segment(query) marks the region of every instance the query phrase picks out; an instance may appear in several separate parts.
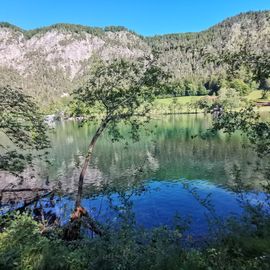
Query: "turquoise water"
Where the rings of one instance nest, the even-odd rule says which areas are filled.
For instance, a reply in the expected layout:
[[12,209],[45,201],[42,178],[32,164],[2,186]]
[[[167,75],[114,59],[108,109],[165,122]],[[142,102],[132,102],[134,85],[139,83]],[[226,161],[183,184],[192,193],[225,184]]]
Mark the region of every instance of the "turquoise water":
[[[112,143],[107,133],[98,142],[94,152],[92,163],[90,164],[89,181],[96,187],[108,183],[112,186],[131,186],[135,183],[149,179],[154,179],[158,181],[173,181],[178,179],[197,180],[203,180],[218,185],[230,186],[233,179],[232,173],[235,166],[241,168],[242,180],[255,186],[260,179],[253,165],[260,161],[252,150],[247,145],[247,141],[239,133],[232,136],[221,134],[204,139],[199,136],[210,127],[210,119],[202,115],[198,116],[190,115],[183,115],[174,117],[163,117],[153,120],[148,127],[154,132],[150,134],[142,133],[140,142],[134,143],[128,140],[129,146],[125,147],[126,141]],[[44,175],[53,180],[60,179],[63,185],[73,183],[75,187],[77,183],[76,173],[79,169],[91,138],[95,130],[96,126],[86,126],[79,128],[76,122],[62,122],[57,125],[51,137],[52,147],[50,158],[52,164],[49,170],[44,170]],[[139,178],[132,175],[136,169],[143,166],[143,173]],[[124,135],[128,135],[128,130],[124,126],[121,131]]]
[[[250,184],[250,188],[245,195],[253,204],[264,200],[264,194],[260,193],[260,182],[264,179],[255,168],[264,165],[248,145],[246,139],[239,134],[231,136],[220,134],[213,137],[203,138],[197,135],[203,134],[210,126],[210,118],[202,116],[183,115],[173,117],[163,117],[152,120],[148,127],[153,131],[150,135],[142,132],[141,140],[136,143],[130,142],[126,148],[124,142],[112,143],[109,137],[106,133],[98,143],[86,177],[83,204],[93,216],[102,222],[109,219],[113,223],[117,224],[118,220],[116,212],[112,209],[112,205],[120,207],[120,211],[126,211],[125,207],[121,207],[121,199],[129,202],[134,213],[137,224],[146,227],[153,227],[163,225],[172,226],[176,215],[191,221],[190,230],[193,234],[202,235],[206,233],[208,228],[207,217],[214,215],[224,219],[230,216],[239,216],[242,212],[239,194],[234,192],[234,168],[241,168],[241,181]],[[49,175],[50,181],[60,181],[63,191],[62,196],[54,209],[61,218],[62,223],[67,221],[74,206],[73,193],[76,189],[80,167],[90,139],[96,127],[92,125],[79,128],[77,122],[63,122],[57,124],[53,134],[51,134],[52,148],[50,156],[53,165],[48,169],[43,170],[43,175]],[[120,129],[124,135],[128,135],[128,129],[124,126]],[[201,205],[200,200],[207,199],[209,195],[208,205]]]

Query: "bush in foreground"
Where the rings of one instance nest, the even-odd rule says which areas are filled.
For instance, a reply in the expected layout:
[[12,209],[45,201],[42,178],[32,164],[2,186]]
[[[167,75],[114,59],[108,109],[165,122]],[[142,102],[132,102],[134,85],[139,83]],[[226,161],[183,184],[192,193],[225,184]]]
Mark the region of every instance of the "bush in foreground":
[[42,235],[40,225],[29,216],[24,214],[17,216],[6,224],[6,226],[0,234],[0,269],[122,269],[209,269],[270,269],[270,260],[269,256],[270,246],[270,239],[269,220],[266,220],[264,225],[260,227],[260,231],[253,231],[247,232],[246,228],[241,225],[243,229],[237,228],[238,234],[231,233],[221,241],[214,243],[207,247],[202,247],[198,249],[183,247],[182,242],[182,233],[178,230],[170,230],[165,227],[153,229],[149,231],[139,230],[129,226],[124,226],[116,232],[101,238],[83,238],[76,241],[68,242],[61,240],[61,231],[52,232],[46,236]]

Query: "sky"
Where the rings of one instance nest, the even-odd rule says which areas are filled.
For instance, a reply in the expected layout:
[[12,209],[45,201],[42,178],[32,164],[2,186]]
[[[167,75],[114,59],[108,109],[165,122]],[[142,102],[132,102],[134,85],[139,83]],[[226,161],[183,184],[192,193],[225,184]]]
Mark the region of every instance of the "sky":
[[101,27],[113,25],[119,26],[124,26],[131,30],[143,35],[148,36],[159,34],[189,32],[195,32],[204,30],[228,17],[236,15],[242,12],[261,10],[270,10],[270,0],[0,0],[0,21],[8,22],[27,30],[58,23],[72,23],[90,26],[97,26]]

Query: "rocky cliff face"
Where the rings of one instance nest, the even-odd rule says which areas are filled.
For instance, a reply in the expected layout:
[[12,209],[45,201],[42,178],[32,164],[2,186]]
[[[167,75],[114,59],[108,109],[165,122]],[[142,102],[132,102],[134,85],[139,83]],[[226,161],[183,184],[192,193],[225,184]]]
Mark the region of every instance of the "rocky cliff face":
[[270,11],[260,12],[245,13],[229,19],[205,31],[198,33],[163,35],[149,38],[140,36],[122,27],[93,28],[75,25],[61,24],[30,31],[26,31],[5,23],[0,24],[0,84],[8,84],[23,88],[28,93],[47,103],[77,87],[89,71],[95,59],[100,58],[106,60],[119,57],[136,58],[146,54],[150,54],[152,47],[158,47],[162,52],[160,61],[179,78],[190,76],[207,76],[216,71],[212,64],[205,64],[203,58],[206,53],[218,54],[228,50],[237,50],[246,43],[253,52],[270,51]]
[[142,56],[146,52],[150,50],[147,44],[137,36],[127,31],[111,32],[106,32],[101,36],[97,36],[87,33],[82,30],[80,33],[72,32],[72,30],[58,29],[52,29],[44,32],[38,33],[29,38],[25,37],[24,33],[7,27],[0,27],[0,66],[15,70],[21,75],[25,76],[30,75],[35,73],[41,64],[54,70],[61,70],[70,79],[72,79],[82,72],[85,65],[93,56],[98,56],[105,60],[117,57],[125,57],[129,58]]
[[59,25],[49,28],[41,29],[36,33],[29,37],[26,32],[9,25],[4,24],[0,29],[0,84],[13,84],[17,86],[22,87],[29,93],[35,96],[41,95],[48,99],[59,96],[75,87],[89,70],[93,61],[97,58],[107,60],[120,57],[129,58],[136,58],[145,54],[149,54],[151,50],[147,43],[138,36],[126,30],[116,31],[105,31],[89,33],[82,28],[79,32],[76,25],[75,31],[72,25]]

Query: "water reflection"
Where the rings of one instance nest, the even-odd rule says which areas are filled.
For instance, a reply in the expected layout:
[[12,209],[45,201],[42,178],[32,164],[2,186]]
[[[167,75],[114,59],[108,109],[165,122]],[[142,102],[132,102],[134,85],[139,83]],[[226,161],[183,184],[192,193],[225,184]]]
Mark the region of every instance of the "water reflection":
[[[259,182],[261,177],[254,169],[253,165],[261,162],[250,148],[244,147],[248,142],[238,134],[231,136],[221,134],[205,139],[199,137],[191,138],[205,131],[210,126],[210,119],[203,116],[182,115],[175,117],[164,117],[151,121],[150,128],[154,131],[151,135],[143,133],[140,141],[136,143],[130,143],[127,149],[123,142],[112,143],[106,133],[98,143],[94,153],[94,158],[91,164],[86,180],[86,184],[93,183],[98,186],[104,184],[130,186],[135,181],[133,175],[137,168],[146,165],[145,171],[140,180],[153,179],[160,181],[168,181],[181,178],[190,179],[205,179],[211,183],[228,185],[233,180],[232,171],[235,165],[241,168],[243,181],[255,184],[254,179]],[[51,135],[52,149],[50,157],[53,165],[47,170],[43,169],[44,177],[48,175],[51,180],[58,179],[71,190],[76,186],[80,167],[90,139],[96,126],[85,126],[81,128],[74,122],[62,122],[56,127],[55,132]],[[128,131],[124,126],[121,131],[128,135]]]
[[[138,227],[151,228],[165,225],[171,227],[176,216],[178,216],[186,220],[190,220],[189,228],[186,233],[199,237],[207,236],[209,227],[208,218],[213,214],[209,208],[203,205],[186,186],[187,180],[181,179],[177,181],[163,182],[151,180],[147,182],[141,190],[141,188],[135,192],[131,190],[121,193],[114,192],[106,195],[98,195],[83,199],[82,204],[95,219],[104,224],[109,221],[110,226],[116,226],[120,223],[119,212],[127,211],[122,199],[124,195],[127,200],[125,201],[131,204],[131,210],[135,215],[136,224]],[[200,199],[210,198],[209,203],[214,205],[213,211],[215,216],[221,221],[233,216],[237,218],[243,213],[243,209],[239,200],[240,196],[237,194],[224,188],[202,180],[188,181],[190,189],[196,187],[196,193]],[[61,217],[61,223],[64,224],[68,221],[74,208],[74,200],[69,195],[58,199],[55,208],[45,207],[45,211],[53,210],[57,216]],[[250,192],[244,194],[245,200],[249,200],[253,204],[264,201],[267,197],[262,193],[256,193]],[[45,198],[42,203],[46,205],[47,201]],[[113,207],[117,205],[117,210]]]
[[[192,221],[190,232],[196,235],[206,234],[208,226],[205,214],[209,214],[209,209],[200,204],[191,192],[183,184],[188,182],[192,187],[197,187],[198,195],[204,198],[211,192],[211,201],[218,216],[225,218],[231,215],[239,216],[242,212],[238,199],[238,195],[232,191],[232,186],[234,177],[232,173],[235,167],[241,168],[241,178],[243,182],[249,183],[254,190],[263,177],[256,168],[268,164],[267,160],[259,160],[254,152],[247,145],[247,140],[237,133],[230,137],[221,133],[215,136],[204,139],[197,135],[202,134],[210,125],[210,119],[204,116],[182,115],[174,117],[162,117],[151,121],[150,127],[154,132],[150,134],[143,133],[140,141],[136,143],[129,142],[128,148],[123,142],[112,143],[109,137],[106,133],[97,144],[94,154],[94,158],[86,175],[84,198],[82,203],[95,218],[104,223],[108,219],[113,223],[118,224],[117,215],[110,206],[120,204],[119,189],[128,195],[131,191],[130,197],[137,224],[147,227],[152,227],[162,225],[172,225],[173,219],[177,213],[184,218],[190,217]],[[56,183],[61,191],[63,196],[57,198],[55,207],[51,209],[44,198],[43,202],[48,210],[54,211],[63,224],[67,221],[74,207],[73,193],[77,186],[80,169],[90,139],[95,130],[95,125],[86,126],[79,128],[77,122],[62,122],[57,124],[54,131],[51,135],[52,147],[50,155],[51,164],[49,168],[42,163],[38,164],[42,177],[50,183]],[[256,195],[253,191],[245,194],[255,203],[264,200],[264,195],[260,193]],[[109,196],[103,194],[104,186],[112,191]],[[139,187],[143,186],[142,192],[132,194]],[[124,126],[121,130],[126,136],[129,132]]]

